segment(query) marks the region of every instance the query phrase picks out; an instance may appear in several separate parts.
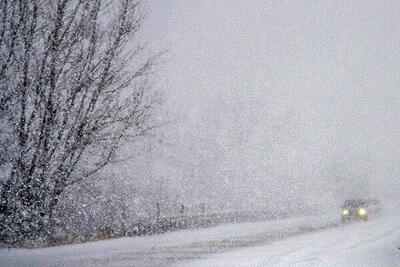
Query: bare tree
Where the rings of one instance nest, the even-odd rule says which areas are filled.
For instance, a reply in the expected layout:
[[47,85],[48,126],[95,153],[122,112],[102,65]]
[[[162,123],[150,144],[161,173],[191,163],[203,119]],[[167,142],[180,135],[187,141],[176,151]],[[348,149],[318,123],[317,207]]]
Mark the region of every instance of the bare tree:
[[[114,161],[120,146],[148,133],[155,125],[153,120],[158,101],[154,94],[150,94],[149,76],[156,57],[147,55],[137,36],[144,19],[144,13],[140,1],[132,0],[16,0],[12,1],[2,0],[0,6],[0,122],[8,125],[9,130],[0,132],[2,138],[13,148],[2,165],[8,163],[0,188],[0,211],[1,239],[10,242],[32,240],[48,235],[54,209],[66,188],[94,174]],[[3,143],[0,151],[6,151]]]

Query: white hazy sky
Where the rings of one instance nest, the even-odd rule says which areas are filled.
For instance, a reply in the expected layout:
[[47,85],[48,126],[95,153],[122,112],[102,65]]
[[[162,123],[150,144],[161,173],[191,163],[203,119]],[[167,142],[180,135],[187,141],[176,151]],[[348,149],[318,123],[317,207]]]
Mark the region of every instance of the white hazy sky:
[[[232,118],[226,114],[234,110],[243,111],[246,122],[245,133],[252,140],[263,137],[256,133],[270,130],[272,119],[277,124],[284,124],[285,113],[292,114],[295,119],[294,125],[288,126],[297,140],[292,148],[299,159],[286,164],[298,164],[304,166],[319,164],[305,157],[332,157],[356,169],[358,173],[370,177],[373,186],[394,196],[400,191],[400,48],[400,1],[203,1],[149,0],[149,17],[144,31],[155,49],[169,48],[168,59],[162,67],[159,77],[159,85],[167,90],[169,109],[178,117],[181,133],[193,133],[194,139],[182,138],[183,142],[198,142],[195,136],[213,134],[212,127],[225,135],[231,131]],[[253,140],[254,146],[246,150],[253,160],[260,142]]]

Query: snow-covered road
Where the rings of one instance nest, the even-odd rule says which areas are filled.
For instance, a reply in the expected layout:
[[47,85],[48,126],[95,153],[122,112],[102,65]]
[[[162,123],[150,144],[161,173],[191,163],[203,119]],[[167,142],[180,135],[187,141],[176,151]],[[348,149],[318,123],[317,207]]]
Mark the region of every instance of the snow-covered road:
[[206,260],[186,262],[180,266],[296,266],[382,266],[386,267],[395,266],[400,266],[400,216],[391,216],[378,218],[367,222],[357,222],[350,224],[293,237],[289,237],[271,244],[248,248],[212,256]]
[[63,246],[51,248],[27,250],[18,249],[6,250],[0,250],[0,266],[165,266],[169,265],[188,266],[295,266],[299,265],[310,266],[338,266],[348,263],[354,266],[361,262],[365,266],[400,266],[398,244],[400,240],[400,221],[398,217],[383,218],[364,223],[355,223],[342,226],[337,224],[339,217],[335,215],[314,216],[271,221],[223,225],[206,229],[178,231],[154,236],[125,238],[74,245]]

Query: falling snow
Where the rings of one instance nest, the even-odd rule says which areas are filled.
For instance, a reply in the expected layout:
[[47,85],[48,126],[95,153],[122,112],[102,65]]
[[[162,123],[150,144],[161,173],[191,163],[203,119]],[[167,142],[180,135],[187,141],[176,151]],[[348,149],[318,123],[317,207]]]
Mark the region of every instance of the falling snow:
[[[336,265],[394,266],[399,262],[400,224],[397,208],[400,198],[399,118],[400,103],[399,2],[393,1],[360,3],[337,1],[310,2],[254,1],[235,1],[123,0],[5,1],[0,2],[0,263],[4,260],[9,266],[42,265],[158,266],[169,265],[227,266]],[[378,212],[368,206],[346,211],[351,218],[349,223],[341,224],[345,201],[350,198],[376,204]],[[360,208],[366,209],[367,216],[358,214]],[[322,243],[320,248],[313,247],[312,242]]]

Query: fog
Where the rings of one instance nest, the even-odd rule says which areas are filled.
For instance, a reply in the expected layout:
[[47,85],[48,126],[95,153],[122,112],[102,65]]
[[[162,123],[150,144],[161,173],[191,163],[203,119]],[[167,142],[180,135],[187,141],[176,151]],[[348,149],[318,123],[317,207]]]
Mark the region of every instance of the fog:
[[[358,244],[369,243],[382,252],[381,257],[391,256],[383,249],[388,245],[394,259],[397,255],[386,237],[398,232],[398,204],[400,200],[400,27],[400,1],[215,1],[141,0],[61,1],[51,4],[47,0],[37,1],[5,1],[0,8],[0,196],[0,258],[8,256],[10,265],[19,259],[1,248],[10,247],[43,247],[122,237],[133,237],[120,243],[117,239],[94,256],[86,255],[87,262],[110,264],[139,260],[155,266],[201,257],[214,253],[263,244],[297,235],[326,230],[326,234],[313,240],[337,240],[334,251],[348,251],[350,238],[358,252]],[[135,237],[185,229],[189,231],[142,238]],[[362,227],[346,222],[372,219]],[[333,243],[322,246],[331,251]],[[382,210],[390,212],[379,219]]]
[[169,186],[169,193],[179,201],[191,206],[204,201],[215,208],[236,209],[267,206],[285,210],[298,209],[322,210],[339,205],[347,197],[369,197],[398,202],[400,193],[399,156],[400,61],[399,2],[395,1],[316,1],[283,2],[279,1],[172,1],[153,0],[148,3],[148,18],[143,31],[153,50],[169,49],[159,69],[155,86],[163,90],[170,123],[165,127],[161,149],[154,153],[151,163],[153,176]]

